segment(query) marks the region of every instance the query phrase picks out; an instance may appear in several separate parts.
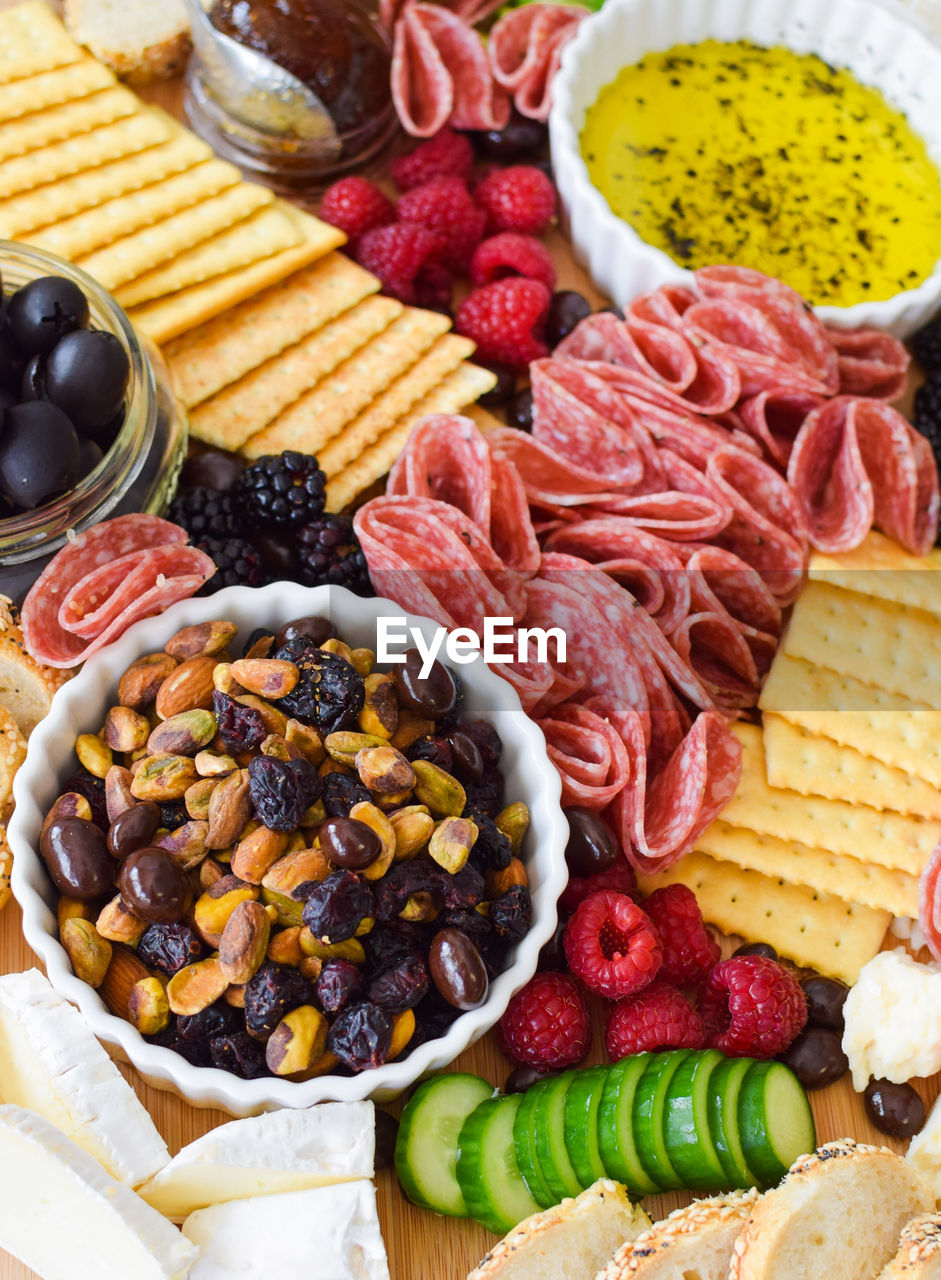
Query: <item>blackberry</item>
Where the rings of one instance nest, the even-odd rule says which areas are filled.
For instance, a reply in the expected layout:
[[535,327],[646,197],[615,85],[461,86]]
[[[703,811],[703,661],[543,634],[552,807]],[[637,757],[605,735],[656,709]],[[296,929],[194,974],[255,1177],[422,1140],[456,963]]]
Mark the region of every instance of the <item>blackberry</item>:
[[286,451],[278,455],[264,455],[241,474],[238,491],[244,500],[247,516],[269,524],[296,527],[317,520],[324,511],[326,478],[315,457],[295,451]]
[[939,372],[931,374],[923,385],[916,391],[914,401],[914,426],[929,442],[937,460],[941,463],[941,368]]
[[360,596],[373,596],[365,558],[349,518],[341,515],[326,514],[299,529],[297,536],[297,553],[298,575],[301,582],[308,586],[335,585],[346,587]]
[[915,333],[910,340],[911,348],[926,374],[930,375],[941,370],[941,313],[939,313]]
[[241,537],[244,531],[244,524],[241,501],[234,494],[217,492],[205,487],[199,486],[178,494],[170,505],[167,518],[187,531],[193,543],[208,539],[224,540],[233,537]]
[[207,596],[227,587],[242,585],[254,587],[262,585],[264,578],[260,557],[254,547],[244,539],[233,537],[225,539],[205,538],[197,543],[198,548],[210,556],[216,565],[216,572],[199,590],[198,595]]

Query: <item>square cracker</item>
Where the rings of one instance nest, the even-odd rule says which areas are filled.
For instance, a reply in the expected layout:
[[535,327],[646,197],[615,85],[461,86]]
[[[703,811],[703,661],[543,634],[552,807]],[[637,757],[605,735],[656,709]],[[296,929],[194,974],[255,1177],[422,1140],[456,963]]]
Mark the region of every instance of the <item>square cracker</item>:
[[884,812],[865,806],[812,796],[801,796],[794,792],[770,787],[767,781],[761,729],[756,726],[740,723],[732,727],[743,748],[741,777],[734,796],[722,812],[722,819],[732,825],[849,856],[858,856],[862,851],[869,862],[917,876],[923,870],[941,835],[941,823],[916,817]]
[[807,886],[822,893],[830,893],[875,909],[889,912],[894,916],[918,918],[918,878],[903,872],[891,870],[847,856],[834,854],[793,841],[784,841],[743,828],[732,826],[720,819],[712,823],[696,842],[695,850],[721,861],[727,861],[769,877]]
[[344,241],[345,237],[339,230],[305,214],[289,205],[278,205],[298,229],[301,239],[297,245],[252,264],[132,310],[130,318],[154,341],[161,345],[212,319],[328,253]]
[[772,787],[792,790],[804,795],[814,795],[909,815],[916,815],[941,821],[941,790],[919,778],[838,743],[827,737],[817,735],[779,716],[768,714],[763,719],[763,737],[768,782]]
[[242,450],[250,459],[289,448],[319,455],[322,448],[373,401],[394,380],[409,369],[451,325],[448,318],[440,314],[408,308],[389,327],[283,412],[265,429],[249,438]]
[[86,256],[105,245],[109,245],[141,229],[169,218],[204,201],[241,181],[241,175],[236,167],[223,161],[207,160],[181,173],[175,174],[142,189],[130,192],[66,219],[29,233],[30,243],[71,260]]
[[86,133],[98,127],[141,112],[141,101],[125,87],[115,85],[100,92],[45,110],[38,111],[0,126],[0,161],[23,155],[67,138]]
[[177,394],[190,409],[215,395],[365,298],[378,290],[380,281],[341,253],[333,252],[319,261],[168,344],[165,354],[174,377]]
[[184,171],[212,156],[210,148],[195,136],[181,131],[165,143],[86,172],[45,185],[0,202],[0,237],[25,239],[35,228],[48,225],[87,209],[95,208],[105,201],[162,180],[166,176]]
[[369,297],[230,385],[190,412],[190,431],[193,436],[221,448],[237,450],[243,443],[376,335],[386,329],[404,310],[403,305],[391,298]]
[[331,512],[341,511],[387,472],[404,448],[416,422],[428,414],[457,412],[495,385],[495,375],[490,371],[466,362],[445,378],[359,457],[330,480],[326,488],[326,509]]
[[892,916],[884,912],[752,871],[693,852],[682,859],[672,868],[656,875],[639,877],[645,893],[667,884],[682,883],[694,892],[704,918],[725,932],[742,936],[749,941],[764,941],[800,965],[807,966],[853,985],[862,967],[879,951]]
[[102,64],[90,57],[84,57],[73,64],[5,84],[0,84],[0,123],[11,120],[112,87],[117,83],[114,75]]
[[83,50],[72,38],[63,24],[52,12],[46,4],[29,0],[0,12],[0,85],[54,70],[76,62],[83,57]]
[[926,556],[915,556],[879,532],[872,530],[859,546],[850,551],[836,555],[815,552],[811,558],[808,571],[810,578],[865,595],[928,611],[941,616],[941,550],[935,549]]

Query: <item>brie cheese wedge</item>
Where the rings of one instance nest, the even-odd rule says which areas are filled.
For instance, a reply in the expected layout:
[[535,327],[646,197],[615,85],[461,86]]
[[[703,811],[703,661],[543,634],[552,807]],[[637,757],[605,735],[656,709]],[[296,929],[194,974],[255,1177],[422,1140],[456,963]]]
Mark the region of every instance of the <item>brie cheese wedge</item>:
[[374,1170],[375,1132],[374,1109],[372,1102],[326,1102],[304,1110],[284,1109],[224,1124],[188,1145],[139,1189],[141,1196],[159,1212],[180,1221],[197,1209],[232,1200],[370,1178]]
[[0,1100],[34,1110],[100,1162],[113,1177],[136,1187],[169,1161],[168,1149],[139,1099],[85,1023],[78,1011],[57,993],[37,969],[0,977]]
[[45,1280],[73,1280],[82,1275],[102,1280],[183,1280],[197,1257],[197,1250],[179,1231],[145,1203],[126,1185],[114,1179],[88,1154],[39,1115],[11,1104],[0,1105],[0,1245]]
[[375,1189],[371,1182],[364,1180],[318,1188],[232,1201],[195,1212],[184,1222],[183,1233],[200,1251],[199,1259],[190,1271],[190,1280],[266,1280],[278,1276],[312,1276],[319,1280],[389,1280],[388,1264],[377,1215]]

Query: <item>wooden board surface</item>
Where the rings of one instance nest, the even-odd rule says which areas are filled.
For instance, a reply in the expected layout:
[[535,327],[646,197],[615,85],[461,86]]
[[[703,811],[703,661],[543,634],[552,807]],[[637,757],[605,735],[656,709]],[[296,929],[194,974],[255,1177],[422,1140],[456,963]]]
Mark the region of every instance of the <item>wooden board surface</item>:
[[[399,1192],[394,1176],[388,1171],[378,1174],[379,1212],[388,1253],[392,1280],[461,1280],[497,1240],[491,1233],[471,1223],[440,1218],[412,1207]],[[221,1111],[194,1108],[170,1093],[158,1091],[144,1083],[130,1067],[121,1067],[173,1152],[230,1117]],[[906,1144],[886,1139],[868,1121],[861,1101],[848,1078],[811,1097],[820,1141],[848,1136],[903,1151]],[[37,963],[21,934],[19,907],[12,902],[0,915],[0,972],[19,971]],[[501,1087],[511,1068],[488,1035],[456,1060],[454,1069],[475,1072]],[[596,305],[604,302],[570,254],[563,233],[553,230],[547,238],[556,263],[559,288],[579,289]],[[145,96],[179,115],[180,88],[175,83],[145,91]],[[0,1250],[0,1280],[29,1280],[35,1274]],[[648,1199],[643,1204],[652,1218],[660,1217],[690,1198],[679,1194]],[[604,1061],[601,1002],[594,1008],[594,1043],[589,1062]],[[914,1084],[929,1104],[940,1091],[938,1079]],[[17,0],[0,0],[0,9],[10,7]],[[76,1277],[94,1272],[76,1269]],[[401,1108],[400,1104],[388,1108],[396,1115]]]

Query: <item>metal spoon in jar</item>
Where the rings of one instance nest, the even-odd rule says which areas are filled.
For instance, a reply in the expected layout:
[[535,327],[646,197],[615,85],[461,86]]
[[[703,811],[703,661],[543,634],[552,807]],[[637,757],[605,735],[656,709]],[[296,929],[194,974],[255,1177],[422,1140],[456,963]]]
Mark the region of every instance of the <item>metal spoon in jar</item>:
[[227,111],[247,124],[269,132],[292,135],[322,145],[325,155],[338,156],[342,146],[331,116],[315,92],[288,71],[264,55],[241,44],[215,27],[200,0],[184,0],[189,12],[194,46],[200,60],[207,88]]

